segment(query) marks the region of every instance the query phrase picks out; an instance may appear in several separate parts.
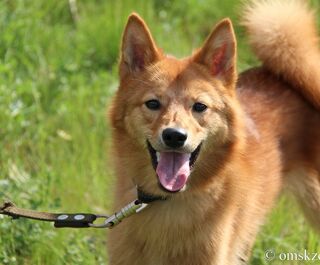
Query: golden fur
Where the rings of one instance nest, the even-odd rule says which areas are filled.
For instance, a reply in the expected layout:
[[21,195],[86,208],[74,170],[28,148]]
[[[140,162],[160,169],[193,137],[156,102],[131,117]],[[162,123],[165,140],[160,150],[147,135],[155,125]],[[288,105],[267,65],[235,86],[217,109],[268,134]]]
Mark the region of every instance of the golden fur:
[[319,40],[317,34],[314,12],[307,7],[307,2],[303,0],[291,0],[282,1],[276,0],[271,0],[267,1],[254,1],[249,5],[247,5],[243,15],[243,23],[247,28],[252,46],[256,54],[263,63],[266,68],[278,75],[280,75],[306,96],[319,110],[320,106],[320,80],[319,76],[320,62]]
[[[135,13],[130,16],[123,36],[120,63],[120,85],[112,104],[110,118],[113,131],[113,154],[117,179],[114,207],[117,209],[136,198],[136,185],[149,194],[167,196],[168,200],[152,202],[144,211],[127,219],[110,231],[108,248],[111,265],[166,265],[173,264],[196,265],[235,265],[247,261],[258,230],[284,184],[288,185],[297,195],[306,214],[316,227],[320,229],[320,82],[318,45],[313,15],[306,5],[297,0],[274,1],[257,1],[246,8],[244,23],[248,30],[252,45],[264,66],[244,72],[237,79],[236,66],[236,42],[231,23],[228,19],[221,21],[215,28],[202,47],[191,56],[181,60],[164,55],[157,47],[145,23]],[[179,152],[191,152],[202,142],[201,149],[184,191],[169,193],[160,188],[146,144],[147,139],[156,150],[163,151],[164,147],[158,137],[167,126],[180,127],[188,130],[188,142]],[[195,113],[192,109],[194,102],[203,102],[209,107],[204,113]],[[161,109],[149,110],[144,103],[154,98],[161,102]]]

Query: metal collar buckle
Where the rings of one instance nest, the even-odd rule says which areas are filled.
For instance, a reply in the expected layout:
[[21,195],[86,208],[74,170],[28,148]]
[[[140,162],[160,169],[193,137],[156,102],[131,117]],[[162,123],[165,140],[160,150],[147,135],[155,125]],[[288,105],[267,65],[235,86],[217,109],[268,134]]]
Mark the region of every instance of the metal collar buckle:
[[101,224],[97,224],[91,223],[87,224],[91,227],[96,228],[112,228],[118,224],[124,219],[132,215],[141,211],[149,205],[138,200],[135,200],[130,203],[117,212],[111,216],[103,215],[97,215],[97,219],[101,219],[101,218],[105,219],[103,223]]

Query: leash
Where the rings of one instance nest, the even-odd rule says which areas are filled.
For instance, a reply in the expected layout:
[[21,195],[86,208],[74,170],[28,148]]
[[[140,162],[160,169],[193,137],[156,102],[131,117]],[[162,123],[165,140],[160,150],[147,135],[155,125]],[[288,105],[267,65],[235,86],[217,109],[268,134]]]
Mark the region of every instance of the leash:
[[[166,200],[166,197],[149,195],[138,189],[138,199],[131,202],[112,215],[104,215],[88,213],[55,213],[41,212],[17,207],[15,204],[9,201],[5,201],[0,207],[0,214],[4,215],[8,215],[14,219],[18,219],[19,217],[42,221],[54,222],[54,228],[86,228],[90,227],[95,228],[112,228],[118,224],[124,219],[134,214],[138,213],[147,207],[151,202],[159,200]],[[94,223],[99,219],[104,219],[103,223]]]

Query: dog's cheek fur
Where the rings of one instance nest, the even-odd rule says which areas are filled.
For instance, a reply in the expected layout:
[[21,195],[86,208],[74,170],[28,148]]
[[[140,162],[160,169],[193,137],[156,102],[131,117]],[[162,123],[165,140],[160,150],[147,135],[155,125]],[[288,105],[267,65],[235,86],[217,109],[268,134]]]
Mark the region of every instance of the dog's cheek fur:
[[[134,91],[129,95],[121,90],[119,89],[116,96],[122,100],[122,105],[116,99],[111,111],[111,120],[116,121],[113,132],[114,136],[113,147],[114,153],[118,157],[115,159],[117,175],[123,176],[123,189],[126,188],[127,183],[133,184],[133,188],[136,185],[142,188],[152,194],[162,194],[161,190],[159,190],[157,178],[154,170],[152,166],[150,155],[146,147],[146,140],[154,134],[155,130],[153,130],[152,125],[157,123],[157,112],[153,112],[145,109],[141,103],[138,103],[141,97],[138,99],[134,97]],[[126,156],[130,153],[130,159]],[[131,181],[124,180],[129,178]]]
[[149,131],[146,125],[145,119],[142,114],[141,111],[141,107],[137,106],[132,109],[129,109],[127,113],[125,115],[124,122],[125,128],[129,135],[131,139],[137,141],[140,145],[145,146],[146,140],[149,133]]
[[[158,194],[160,193],[157,180],[154,169],[152,167],[150,156],[146,148],[145,135],[148,134],[148,129],[142,124],[144,124],[139,107],[137,107],[132,109],[128,108],[123,109],[123,116],[116,119],[118,112],[111,111],[114,125],[112,133],[113,134],[112,153],[111,159],[115,166],[116,174],[120,176],[118,180],[121,184],[117,186],[116,192],[121,195],[122,199],[118,201],[116,207],[120,207],[124,205],[121,205],[132,199],[131,198],[123,196],[123,193],[136,196],[136,192],[135,187],[136,185],[144,189],[153,194]],[[113,110],[121,108],[121,105],[117,105]],[[132,190],[132,194],[127,192],[128,190]]]
[[213,187],[220,184],[224,181],[220,177],[224,175],[223,171],[228,170],[227,164],[232,165],[231,161],[238,161],[237,153],[238,154],[242,153],[246,145],[244,125],[241,118],[243,114],[239,104],[235,98],[229,96],[224,99],[225,105],[224,109],[217,113],[211,116],[209,126],[210,129],[206,141],[204,141],[203,146],[196,163],[194,173],[189,184],[194,190],[199,191],[209,187]]

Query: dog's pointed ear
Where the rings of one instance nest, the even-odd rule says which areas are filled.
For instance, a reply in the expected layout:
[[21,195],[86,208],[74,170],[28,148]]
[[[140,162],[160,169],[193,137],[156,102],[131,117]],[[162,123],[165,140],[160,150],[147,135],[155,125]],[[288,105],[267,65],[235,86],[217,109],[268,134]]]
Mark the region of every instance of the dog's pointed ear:
[[138,71],[142,71],[148,65],[153,63],[159,59],[161,54],[158,50],[149,30],[143,19],[139,17],[136,13],[132,13],[129,17],[123,34],[122,41],[121,51],[120,68],[120,77],[130,73]]
[[217,25],[207,39],[202,47],[196,53],[193,58],[194,62],[201,64],[207,67],[211,74],[215,77],[222,80],[223,83],[227,86],[234,84],[236,80],[236,40],[233,28],[232,23],[229,19],[224,19]]

